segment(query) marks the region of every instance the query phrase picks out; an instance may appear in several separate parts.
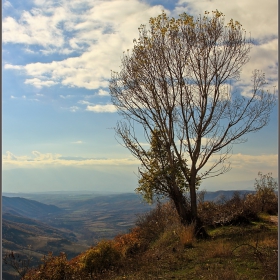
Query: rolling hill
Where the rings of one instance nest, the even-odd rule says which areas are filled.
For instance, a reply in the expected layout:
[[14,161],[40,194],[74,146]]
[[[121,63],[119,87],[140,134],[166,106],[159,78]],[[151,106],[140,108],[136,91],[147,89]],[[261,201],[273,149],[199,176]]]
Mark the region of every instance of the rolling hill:
[[2,199],[2,212],[5,213],[10,213],[28,217],[33,218],[39,218],[48,215],[61,213],[62,211],[63,210],[58,207],[53,205],[49,205],[33,200],[28,199],[21,197],[9,197],[3,196]]

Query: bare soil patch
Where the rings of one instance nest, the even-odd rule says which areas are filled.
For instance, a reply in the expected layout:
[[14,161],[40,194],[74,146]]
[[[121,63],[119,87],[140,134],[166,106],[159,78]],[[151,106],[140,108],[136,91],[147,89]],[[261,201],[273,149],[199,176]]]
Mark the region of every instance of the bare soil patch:
[[278,216],[270,216],[270,221],[273,223],[278,225]]

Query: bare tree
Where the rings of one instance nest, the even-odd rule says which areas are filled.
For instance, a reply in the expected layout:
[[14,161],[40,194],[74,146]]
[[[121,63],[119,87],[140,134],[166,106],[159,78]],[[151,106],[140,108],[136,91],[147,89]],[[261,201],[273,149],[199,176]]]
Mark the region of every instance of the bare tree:
[[[151,143],[154,129],[159,130],[161,145],[166,154],[165,159],[172,172],[168,176],[176,173],[175,169],[179,168],[184,177],[186,186],[190,193],[191,209],[186,219],[187,212],[177,210],[184,223],[198,222],[197,211],[197,198],[196,191],[197,181],[222,174],[231,169],[226,163],[233,145],[246,141],[244,137],[247,133],[258,131],[268,123],[270,114],[275,102],[275,95],[262,90],[266,83],[264,74],[257,70],[252,73],[252,91],[243,95],[239,87],[232,89],[240,79],[241,68],[249,61],[249,53],[252,45],[240,23],[232,20],[226,25],[222,13],[215,11],[211,16],[206,12],[204,16],[194,18],[184,13],[177,19],[167,17],[165,13],[150,19],[150,29],[143,25],[139,29],[139,39],[134,41],[134,49],[130,52],[124,53],[120,73],[112,72],[110,83],[110,90],[113,103],[124,118],[116,127],[116,133],[122,140],[124,144],[142,164],[142,169],[151,170],[150,162],[152,154],[140,143],[141,136],[137,127],[137,123],[143,128],[147,143]],[[169,182],[169,187],[173,192],[172,201],[181,203],[181,208],[185,207],[184,202],[181,198],[184,190],[178,187],[173,177]],[[169,195],[163,190],[162,194]],[[139,190],[145,192],[145,188]],[[210,164],[209,158],[213,159]]]
[[269,212],[278,212],[274,210],[277,209],[278,201],[276,193],[275,193],[278,189],[278,182],[272,177],[272,173],[263,174],[262,172],[258,172],[259,178],[260,179],[255,179],[255,184],[256,196],[258,199],[260,203],[262,212],[266,211]]

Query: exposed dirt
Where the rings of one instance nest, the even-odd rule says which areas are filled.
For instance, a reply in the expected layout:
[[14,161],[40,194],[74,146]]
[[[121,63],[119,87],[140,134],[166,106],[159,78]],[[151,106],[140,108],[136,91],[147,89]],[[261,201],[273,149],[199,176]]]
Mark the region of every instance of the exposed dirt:
[[270,221],[273,223],[278,225],[278,216],[270,216]]

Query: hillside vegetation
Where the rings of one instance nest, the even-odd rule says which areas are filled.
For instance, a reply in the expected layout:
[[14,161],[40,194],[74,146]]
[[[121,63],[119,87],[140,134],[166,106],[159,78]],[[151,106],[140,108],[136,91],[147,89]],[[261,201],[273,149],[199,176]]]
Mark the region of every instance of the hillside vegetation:
[[[56,280],[77,279],[136,279],[236,279],[277,279],[278,231],[277,224],[270,219],[271,215],[276,215],[278,211],[277,195],[270,195],[264,206],[258,194],[249,194],[245,196],[235,193],[231,199],[222,198],[215,202],[205,202],[202,198],[199,204],[199,215],[203,221],[206,230],[209,235],[208,239],[195,238],[194,225],[182,226],[172,203],[159,203],[156,208],[145,214],[139,216],[135,227],[128,233],[116,236],[113,240],[103,240],[76,257],[68,260],[66,254],[62,253],[57,256],[50,254],[45,257],[37,268],[29,269],[22,279],[29,280],[51,279]],[[12,258],[6,258],[7,262]]]

